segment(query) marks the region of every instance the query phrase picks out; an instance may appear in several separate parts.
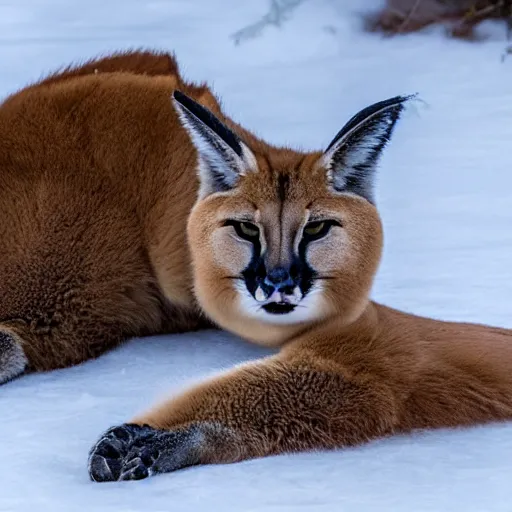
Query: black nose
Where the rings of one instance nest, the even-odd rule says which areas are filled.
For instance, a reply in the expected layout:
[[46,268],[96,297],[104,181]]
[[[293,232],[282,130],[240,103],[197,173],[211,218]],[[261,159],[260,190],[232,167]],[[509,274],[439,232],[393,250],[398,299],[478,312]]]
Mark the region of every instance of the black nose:
[[282,267],[277,267],[268,272],[265,280],[266,284],[279,291],[286,294],[292,294],[295,284],[288,270]]
[[291,278],[287,269],[280,267],[278,267],[273,269],[267,274],[267,278],[272,284],[277,285],[281,284],[281,283],[286,281]]

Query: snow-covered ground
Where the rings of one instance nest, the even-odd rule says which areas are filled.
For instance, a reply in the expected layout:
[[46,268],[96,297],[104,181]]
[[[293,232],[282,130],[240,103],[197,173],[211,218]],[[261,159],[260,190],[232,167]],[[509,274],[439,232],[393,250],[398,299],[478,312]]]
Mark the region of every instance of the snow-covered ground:
[[[370,0],[306,0],[280,30],[270,27],[260,37],[235,46],[230,35],[266,14],[268,0],[4,0],[0,2],[0,92],[3,96],[62,64],[118,49],[146,46],[175,50],[186,77],[212,82],[230,114],[271,141],[309,148],[323,148],[353,112],[374,101],[400,93],[419,92],[426,105],[419,105],[403,118],[382,163],[378,196],[386,231],[386,252],[373,294],[377,300],[415,313],[456,320],[470,320],[512,327],[512,166],[509,154],[512,135],[512,57],[502,62],[505,28],[491,25],[483,28],[492,35],[488,41],[476,44],[446,40],[438,31],[387,40],[360,32],[359,12],[378,2]],[[124,421],[159,398],[213,372],[266,353],[225,333],[208,333],[135,340],[97,360],[68,370],[24,378],[0,388],[0,511],[247,511],[474,511],[512,511],[512,424],[445,432],[432,432],[385,440],[353,450],[277,457],[234,465],[195,468],[138,482],[92,484],[86,473],[87,451],[100,433],[110,425]]]

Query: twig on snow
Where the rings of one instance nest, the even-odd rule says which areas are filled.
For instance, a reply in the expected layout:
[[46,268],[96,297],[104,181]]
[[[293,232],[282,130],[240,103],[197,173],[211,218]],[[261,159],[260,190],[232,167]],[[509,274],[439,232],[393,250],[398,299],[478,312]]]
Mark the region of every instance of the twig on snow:
[[232,37],[236,45],[247,40],[257,37],[262,33],[264,29],[270,26],[280,27],[284,21],[288,20],[292,12],[302,3],[307,0],[270,0],[270,4],[269,11],[258,21],[232,34]]

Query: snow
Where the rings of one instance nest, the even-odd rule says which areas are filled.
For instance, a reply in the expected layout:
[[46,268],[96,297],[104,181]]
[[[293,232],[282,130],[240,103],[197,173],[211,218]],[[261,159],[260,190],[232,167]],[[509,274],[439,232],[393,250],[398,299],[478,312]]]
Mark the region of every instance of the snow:
[[[356,111],[374,101],[398,94],[418,92],[425,103],[410,110],[400,123],[381,165],[377,199],[382,213],[386,236],[385,254],[373,294],[377,300],[408,311],[445,319],[483,322],[512,327],[512,173],[509,152],[512,135],[512,57],[500,61],[506,44],[504,27],[488,23],[483,29],[491,38],[478,44],[447,40],[437,28],[403,38],[385,39],[360,32],[359,13],[376,3],[369,0],[311,0],[300,5],[279,30],[269,26],[259,37],[235,45],[230,35],[266,15],[268,0],[151,0],[87,0],[5,0],[0,3],[0,95],[5,95],[61,65],[113,50],[144,46],[175,49],[186,77],[212,82],[230,115],[272,142],[307,148],[324,148],[346,120]],[[110,425],[123,422],[158,399],[212,373],[269,353],[225,333],[210,332],[135,340],[97,360],[70,369],[23,378],[0,388],[0,511],[199,511],[203,510],[284,512],[289,511],[511,511],[512,425],[502,424],[461,430],[418,433],[344,451],[283,456],[224,466],[199,467],[138,482],[95,484],[89,481],[85,467],[88,450],[99,434]]]

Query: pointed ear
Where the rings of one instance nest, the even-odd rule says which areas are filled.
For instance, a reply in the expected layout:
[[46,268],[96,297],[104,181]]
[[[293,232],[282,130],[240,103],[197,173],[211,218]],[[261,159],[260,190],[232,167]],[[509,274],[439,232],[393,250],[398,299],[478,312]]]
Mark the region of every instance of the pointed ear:
[[338,133],[329,145],[321,159],[320,164],[327,169],[329,183],[334,192],[342,193],[349,192],[361,196],[373,204],[374,202],[373,190],[377,165],[384,148],[390,139],[394,127],[407,101],[414,97],[414,96],[399,96],[376,103],[365,108],[351,118],[348,122]]
[[240,138],[207,109],[179,91],[173,91],[173,102],[182,124],[187,131],[198,153],[200,186],[199,196],[204,197],[216,192],[227,191],[235,187],[240,177],[250,171],[256,170],[256,159],[250,149],[242,142]]

